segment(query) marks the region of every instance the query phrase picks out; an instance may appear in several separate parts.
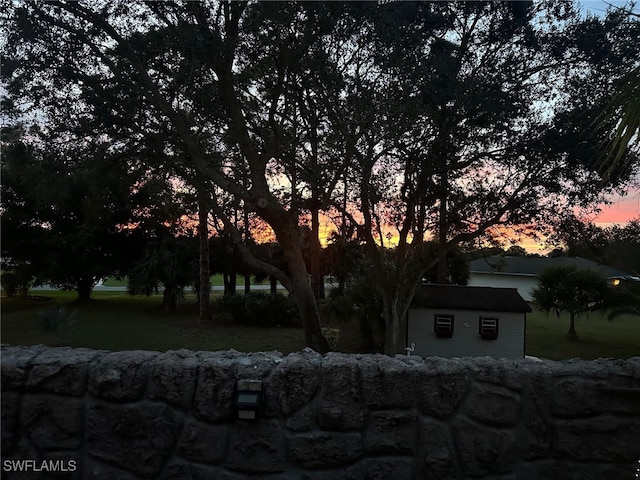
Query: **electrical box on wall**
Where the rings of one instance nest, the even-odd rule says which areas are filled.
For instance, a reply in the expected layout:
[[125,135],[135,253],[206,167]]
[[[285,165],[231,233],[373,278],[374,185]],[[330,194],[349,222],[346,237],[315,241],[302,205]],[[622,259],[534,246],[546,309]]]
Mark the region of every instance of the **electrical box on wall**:
[[240,379],[237,383],[235,397],[235,405],[237,413],[237,418],[243,420],[256,420],[260,418],[263,406],[263,393],[261,380],[245,379]]

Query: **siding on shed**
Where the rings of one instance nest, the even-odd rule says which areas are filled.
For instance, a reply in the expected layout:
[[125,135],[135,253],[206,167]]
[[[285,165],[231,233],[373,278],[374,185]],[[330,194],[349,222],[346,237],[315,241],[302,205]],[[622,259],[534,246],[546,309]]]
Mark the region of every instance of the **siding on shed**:
[[[525,318],[525,313],[495,312],[485,312],[469,310],[413,308],[408,311],[407,340],[408,344],[415,343],[415,350],[413,354],[424,356],[458,357],[469,356],[489,356],[497,358],[524,358]],[[434,314],[449,314],[454,315],[454,332],[452,338],[438,338],[433,329]],[[483,340],[478,333],[478,328],[480,316],[499,318],[499,331],[497,340]]]

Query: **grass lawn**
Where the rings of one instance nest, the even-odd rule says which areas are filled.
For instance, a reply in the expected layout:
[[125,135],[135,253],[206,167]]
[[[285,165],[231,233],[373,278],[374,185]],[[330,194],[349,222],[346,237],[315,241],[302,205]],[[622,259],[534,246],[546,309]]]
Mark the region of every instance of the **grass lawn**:
[[547,316],[543,313],[535,311],[527,316],[526,354],[538,357],[557,360],[572,358],[592,359],[601,358],[629,358],[635,356],[640,356],[640,317],[630,315],[622,316],[611,321],[607,320],[605,316],[595,313],[584,315],[576,320],[576,329],[579,339],[578,343],[566,340],[565,336],[569,328],[569,316],[564,314],[557,318],[554,314]]
[[38,315],[39,311],[64,304],[68,312],[77,311],[77,322],[73,331],[59,339],[58,345],[64,345],[117,351],[138,349],[162,351],[184,348],[211,351],[231,349],[248,352],[278,350],[286,354],[304,348],[304,337],[302,328],[263,328],[247,326],[238,326],[230,323],[224,312],[214,312],[214,321],[204,324],[197,323],[197,308],[193,297],[188,297],[178,314],[171,315],[161,311],[161,296],[131,296],[124,292],[94,292],[91,301],[86,304],[74,302],[75,292],[44,292],[51,299],[45,302],[13,298],[2,298],[1,342],[18,345],[42,344],[55,346],[56,338],[54,334],[45,330]]
[[[128,283],[127,276],[121,279],[117,279],[114,277],[110,277],[103,282],[104,286],[114,287],[119,286],[126,287]],[[223,274],[215,274],[210,277],[210,281],[212,286],[224,286]],[[237,286],[244,286],[244,277],[238,275],[237,280]],[[256,282],[252,276],[251,283],[253,285],[262,285],[268,283],[268,281]]]
[[[248,352],[277,350],[286,354],[304,348],[304,337],[302,328],[266,328],[234,325],[226,312],[213,309],[213,321],[203,324],[197,323],[197,308],[193,296],[187,297],[178,314],[170,315],[160,310],[161,296],[131,296],[124,292],[94,292],[92,301],[86,304],[76,303],[74,292],[47,291],[35,299],[3,298],[1,303],[2,315],[0,340],[4,343],[19,345],[39,344],[56,345],[56,336],[45,330],[39,317],[39,311],[64,304],[68,312],[77,310],[76,328],[69,334],[58,339],[58,345],[65,345],[117,351],[139,349],[161,351],[183,348],[210,351],[232,349]],[[536,311],[527,316],[527,334],[526,351],[527,355],[556,360],[572,358],[593,359],[602,357],[627,358],[640,355],[640,317],[627,316],[618,318],[610,322],[604,317],[594,314],[576,320],[576,329],[580,338],[580,342],[571,342],[564,339],[569,323],[568,317],[547,316]],[[341,329],[337,350],[345,352],[361,352],[357,323],[331,324]],[[214,300],[221,292],[212,292]]]

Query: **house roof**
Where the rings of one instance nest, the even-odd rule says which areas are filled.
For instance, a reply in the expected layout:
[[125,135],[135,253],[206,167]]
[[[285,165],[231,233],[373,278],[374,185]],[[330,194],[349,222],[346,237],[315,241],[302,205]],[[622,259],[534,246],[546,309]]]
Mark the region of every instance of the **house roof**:
[[603,265],[581,257],[557,257],[553,258],[541,257],[529,257],[507,256],[494,255],[493,256],[477,259],[470,262],[470,272],[475,273],[537,276],[542,271],[551,266],[560,265],[573,265],[579,269],[588,269],[596,271],[602,274],[607,278],[624,278],[629,276],[629,274],[617,269]]
[[523,299],[515,288],[476,287],[455,285],[442,285],[428,284],[420,287],[414,297],[412,306],[416,308],[442,308],[451,309],[526,313],[532,311],[527,302]]

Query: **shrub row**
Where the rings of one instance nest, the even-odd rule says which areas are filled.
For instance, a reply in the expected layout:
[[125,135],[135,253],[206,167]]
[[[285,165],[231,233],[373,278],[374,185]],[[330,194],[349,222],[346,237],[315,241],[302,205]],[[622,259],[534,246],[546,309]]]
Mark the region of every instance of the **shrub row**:
[[234,321],[240,324],[269,327],[280,326],[300,326],[301,322],[297,307],[289,298],[279,293],[274,296],[263,293],[251,293],[244,295],[234,295],[225,297],[218,302],[219,307],[230,312]]

